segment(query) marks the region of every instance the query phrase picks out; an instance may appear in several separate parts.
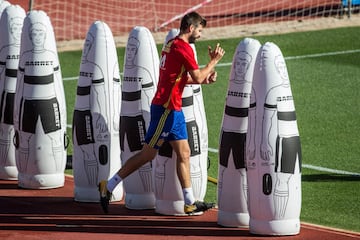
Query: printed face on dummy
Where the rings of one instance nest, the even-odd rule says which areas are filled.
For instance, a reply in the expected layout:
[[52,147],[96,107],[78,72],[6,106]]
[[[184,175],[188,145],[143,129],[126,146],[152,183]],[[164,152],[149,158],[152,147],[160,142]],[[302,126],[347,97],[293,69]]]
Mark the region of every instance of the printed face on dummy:
[[42,48],[45,42],[46,36],[46,27],[44,26],[40,23],[35,23],[30,31],[31,33],[30,37],[35,48]]
[[22,19],[20,18],[14,18],[10,20],[10,30],[12,37],[13,35],[14,40],[19,40],[21,39],[22,25],[23,27]]
[[284,61],[283,57],[281,56],[276,56],[275,59],[275,66],[281,77],[285,82],[289,81],[289,80],[286,64]]
[[83,50],[83,56],[87,56],[91,48],[92,44],[91,40],[87,39],[86,39]]

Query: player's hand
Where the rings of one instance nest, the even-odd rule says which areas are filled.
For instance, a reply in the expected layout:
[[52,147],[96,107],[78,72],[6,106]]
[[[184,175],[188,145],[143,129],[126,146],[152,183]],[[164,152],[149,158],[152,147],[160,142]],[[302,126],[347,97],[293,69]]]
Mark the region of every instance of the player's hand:
[[208,84],[210,84],[216,82],[217,74],[217,73],[218,72],[214,71],[210,73],[206,79],[205,83]]
[[208,46],[208,52],[211,60],[215,60],[216,62],[220,61],[220,59],[224,56],[225,52],[223,48],[221,48],[219,43],[217,43],[215,48],[214,50],[210,47],[212,46]]

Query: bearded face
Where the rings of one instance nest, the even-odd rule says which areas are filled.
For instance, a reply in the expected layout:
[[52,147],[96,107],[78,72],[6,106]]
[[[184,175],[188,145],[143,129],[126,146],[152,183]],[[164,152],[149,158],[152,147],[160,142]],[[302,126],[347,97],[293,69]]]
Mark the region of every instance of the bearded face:
[[189,43],[195,43],[195,42],[197,38],[195,36],[191,35],[189,38]]
[[195,25],[194,27],[189,38],[189,43],[195,43],[195,41],[201,37],[201,34],[203,27],[202,25],[198,25],[197,28]]

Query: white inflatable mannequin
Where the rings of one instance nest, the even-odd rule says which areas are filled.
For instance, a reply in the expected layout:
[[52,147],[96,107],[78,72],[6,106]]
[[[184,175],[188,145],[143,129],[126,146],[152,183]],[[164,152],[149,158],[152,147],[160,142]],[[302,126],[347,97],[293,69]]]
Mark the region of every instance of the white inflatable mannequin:
[[[204,105],[203,103],[201,85],[186,85],[182,97],[182,107],[184,114],[188,132],[189,143],[191,151],[190,160],[190,173],[192,186],[194,193],[194,197],[198,200],[203,201],[206,192],[207,182],[208,133],[207,128]],[[156,212],[165,215],[184,215],[184,204],[182,190],[177,177],[176,168],[176,156],[167,142],[160,149],[156,159],[155,172],[156,206]],[[171,29],[165,38],[165,43],[178,34],[179,29]],[[196,57],[196,50],[194,45],[192,45]]]
[[300,232],[301,188],[301,149],[294,104],[289,78],[284,58],[279,48],[273,43],[267,42],[260,49],[256,63],[251,100],[251,108],[249,112],[249,123],[247,142],[247,168],[249,191],[250,232],[255,234],[274,235],[294,235]]
[[[74,192],[75,200],[85,202],[99,202],[98,182],[102,179],[106,179],[113,175],[121,166],[119,144],[119,126],[121,95],[121,90],[120,75],[118,61],[114,39],[111,31],[107,24],[101,21],[95,21],[89,28],[84,44],[76,97],[73,119],[73,163],[75,187]],[[121,183],[114,189],[111,201],[118,201],[122,199],[123,195],[123,188]]]
[[249,38],[245,38],[238,45],[234,54],[228,87],[220,137],[219,157],[218,178],[218,223],[223,226],[230,227],[241,227],[248,226],[249,222],[249,218],[247,202],[247,193],[248,189],[246,171],[245,153],[246,151],[246,137],[248,125],[248,112],[250,105],[250,99],[252,84],[255,62],[258,51],[261,46],[257,40]]
[[[122,89],[122,93],[120,131],[121,158],[124,163],[133,155],[141,150],[145,136],[150,120],[150,105],[156,90],[159,73],[159,61],[158,54],[155,42],[151,33],[146,27],[141,26],[137,26],[132,29],[129,35],[125,53],[123,73],[124,73]],[[153,171],[152,162],[148,162],[130,175],[123,181],[125,188],[125,206],[130,209],[151,209],[155,207],[155,198],[153,182]]]
[[[207,189],[207,180],[208,174],[207,170],[208,166],[208,133],[207,122],[204,103],[203,98],[201,84],[195,85],[191,85],[193,92],[193,106],[191,110],[190,114],[193,114],[195,119],[198,130],[198,135],[199,139],[198,142],[200,145],[200,150],[199,152],[191,150],[194,152],[197,152],[197,154],[193,154],[190,158],[190,168],[192,186],[194,193],[195,198],[200,201],[204,201]],[[194,150],[196,150],[196,140],[192,139],[191,145]],[[198,136],[190,129],[188,129],[189,135],[191,131],[194,136]]]
[[29,12],[24,21],[22,33],[18,75],[15,98],[14,122],[15,130],[16,161],[19,172],[18,177],[20,187],[39,189],[60,187],[64,185],[64,173],[66,162],[66,149],[67,145],[66,136],[66,108],[64,92],[60,66],[58,58],[55,38],[52,26],[49,18],[44,11],[34,11]]
[[14,124],[13,120],[14,102],[17,78],[17,72],[19,60],[21,40],[21,33],[24,19],[26,15],[25,11],[18,5],[10,5],[2,12],[0,22],[0,92],[1,100],[0,104],[1,108],[0,109],[0,179],[17,180],[18,172],[15,156],[15,147],[13,143],[14,133]]
[[4,0],[0,0],[0,16],[1,18],[1,14],[6,8],[7,7],[11,5],[11,3],[9,2]]

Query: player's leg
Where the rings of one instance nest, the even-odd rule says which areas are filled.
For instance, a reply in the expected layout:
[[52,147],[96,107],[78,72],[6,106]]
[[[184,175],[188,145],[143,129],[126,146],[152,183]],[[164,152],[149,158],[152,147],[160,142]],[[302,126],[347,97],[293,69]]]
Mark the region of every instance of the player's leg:
[[105,213],[109,212],[108,211],[108,207],[112,192],[119,183],[129,175],[138,169],[146,163],[154,159],[157,153],[157,149],[150,147],[146,142],[143,146],[142,150],[130,157],[120,169],[109,181],[105,180],[102,180],[99,185],[100,199],[101,205]]
[[177,174],[182,188],[185,206],[184,207],[184,211],[186,214],[193,215],[201,214],[203,212],[209,209],[214,207],[216,205],[213,203],[208,203],[201,201],[196,200],[194,196],[193,191],[191,184],[190,169],[190,148],[187,139],[183,139],[181,140],[175,140],[170,142],[171,145],[177,156]]

